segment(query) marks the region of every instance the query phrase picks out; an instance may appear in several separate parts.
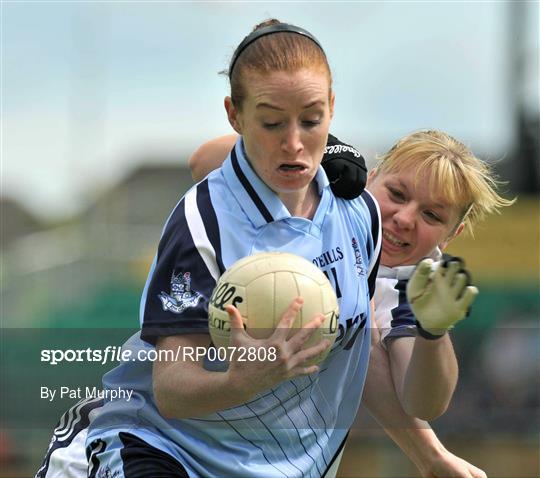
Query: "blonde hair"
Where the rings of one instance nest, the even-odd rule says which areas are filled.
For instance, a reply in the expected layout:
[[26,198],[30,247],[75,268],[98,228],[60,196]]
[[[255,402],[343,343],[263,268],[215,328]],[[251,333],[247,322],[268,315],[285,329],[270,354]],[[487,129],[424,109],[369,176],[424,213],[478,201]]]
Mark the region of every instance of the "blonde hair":
[[497,193],[497,189],[502,183],[495,176],[489,165],[477,158],[467,146],[444,132],[433,130],[423,130],[408,135],[402,138],[385,154],[378,157],[377,173],[398,173],[404,170],[412,170],[416,172],[416,181],[421,176],[427,179],[431,191],[435,191],[451,204],[457,205],[461,210],[461,218],[456,226],[463,222],[467,231],[472,235],[474,226],[487,215],[496,212],[502,207],[512,205],[516,199],[509,200],[502,197]]

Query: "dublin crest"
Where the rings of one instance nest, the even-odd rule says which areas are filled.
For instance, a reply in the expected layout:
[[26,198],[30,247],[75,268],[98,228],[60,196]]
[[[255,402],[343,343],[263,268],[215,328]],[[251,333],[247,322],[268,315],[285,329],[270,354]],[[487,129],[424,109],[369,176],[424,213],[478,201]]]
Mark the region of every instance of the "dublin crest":
[[158,296],[162,303],[163,310],[168,310],[177,314],[181,313],[186,309],[190,307],[194,307],[199,303],[202,298],[202,294],[191,290],[191,279],[190,272],[180,273],[175,276],[174,271],[171,278],[171,291],[170,295],[162,291]]

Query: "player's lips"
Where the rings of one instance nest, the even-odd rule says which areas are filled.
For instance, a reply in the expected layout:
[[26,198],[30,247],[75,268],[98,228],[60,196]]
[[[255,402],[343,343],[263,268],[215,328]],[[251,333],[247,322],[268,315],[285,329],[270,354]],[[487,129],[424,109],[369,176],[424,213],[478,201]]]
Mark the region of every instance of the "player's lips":
[[397,236],[386,230],[383,230],[383,239],[388,243],[393,246],[397,248],[401,248],[405,247],[409,245],[410,244],[406,242],[397,237]]
[[305,163],[299,162],[284,162],[279,165],[278,169],[281,173],[290,174],[294,174],[303,173],[307,172],[309,168]]

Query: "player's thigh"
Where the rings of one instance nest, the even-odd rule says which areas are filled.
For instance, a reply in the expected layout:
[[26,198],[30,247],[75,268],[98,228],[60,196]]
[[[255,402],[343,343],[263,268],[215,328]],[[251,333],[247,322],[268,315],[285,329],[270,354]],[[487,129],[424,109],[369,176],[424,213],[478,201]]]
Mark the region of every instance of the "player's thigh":
[[170,455],[150,445],[136,436],[128,433],[122,432],[115,436],[104,440],[94,440],[89,446],[89,478],[104,476],[112,476],[120,478],[146,478],[153,476],[164,478],[190,478],[183,466]]

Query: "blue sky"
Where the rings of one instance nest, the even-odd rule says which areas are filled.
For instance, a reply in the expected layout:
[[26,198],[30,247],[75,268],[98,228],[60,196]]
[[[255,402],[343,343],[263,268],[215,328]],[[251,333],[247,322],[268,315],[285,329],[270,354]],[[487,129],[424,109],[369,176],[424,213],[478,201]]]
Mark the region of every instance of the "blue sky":
[[216,72],[225,68],[234,48],[256,23],[271,16],[302,26],[315,33],[325,48],[333,70],[336,95],[336,113],[332,129],[333,133],[354,144],[369,157],[386,149],[400,136],[418,128],[433,127],[447,130],[490,159],[500,159],[508,153],[514,135],[512,119],[510,60],[508,53],[508,4],[504,2],[105,2],[15,2],[2,3],[2,192],[18,199],[36,213],[57,217],[75,212],[96,192],[111,185],[149,156],[182,162],[200,142],[230,131],[222,104],[228,89],[227,79]]

